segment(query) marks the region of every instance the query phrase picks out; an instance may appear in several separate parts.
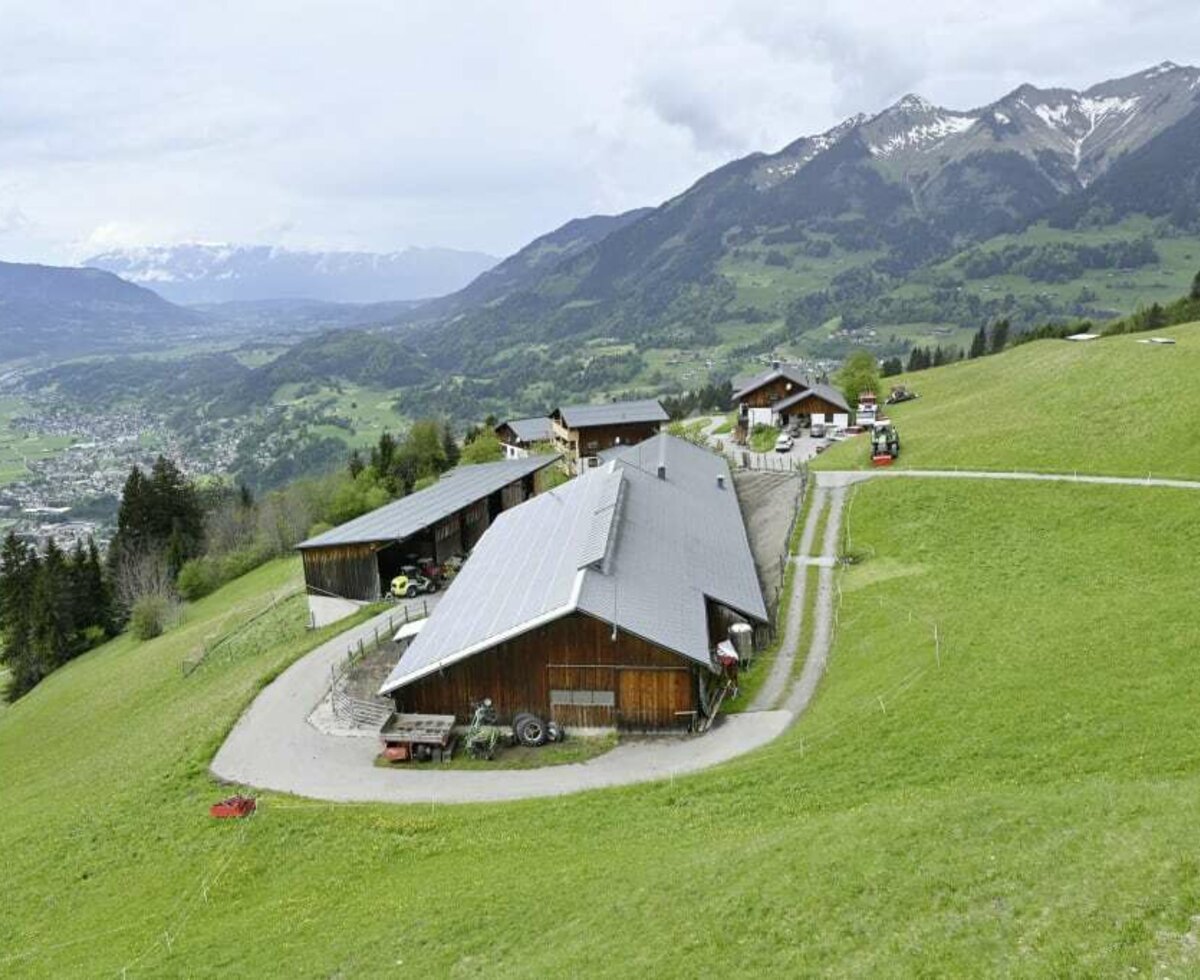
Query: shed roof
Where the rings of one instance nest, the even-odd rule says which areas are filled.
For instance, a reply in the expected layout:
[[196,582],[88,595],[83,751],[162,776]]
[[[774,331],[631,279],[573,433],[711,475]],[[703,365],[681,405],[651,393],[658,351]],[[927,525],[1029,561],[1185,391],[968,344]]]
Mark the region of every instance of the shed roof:
[[555,462],[559,457],[555,455],[536,455],[524,458],[457,467],[446,474],[436,483],[300,543],[297,547],[303,549],[404,539],[431,526],[508,485]]
[[769,368],[741,382],[732,396],[735,401],[742,398],[766,384],[781,378],[786,379],[802,387],[812,387],[812,381],[802,368],[796,365],[781,364],[776,367]]
[[664,422],[669,420],[669,416],[656,399],[558,407],[555,413],[568,428],[574,429],[613,424]]
[[511,419],[507,420],[496,427],[497,431],[506,426],[511,429],[519,441],[525,443],[533,443],[552,439],[552,431],[551,422],[548,417],[528,417],[530,418]]
[[784,411],[793,405],[809,397],[817,397],[848,413],[850,409],[842,393],[831,385],[818,383],[811,386],[775,403],[772,407],[775,411]]
[[[737,499],[724,458],[664,433],[612,456],[606,464],[500,515],[487,531],[418,636],[382,686],[380,694],[388,694],[431,673],[573,612],[584,612],[700,664],[711,667],[706,599],[717,601],[756,621],[766,621],[767,614]],[[665,480],[655,475],[660,462],[667,466]]]

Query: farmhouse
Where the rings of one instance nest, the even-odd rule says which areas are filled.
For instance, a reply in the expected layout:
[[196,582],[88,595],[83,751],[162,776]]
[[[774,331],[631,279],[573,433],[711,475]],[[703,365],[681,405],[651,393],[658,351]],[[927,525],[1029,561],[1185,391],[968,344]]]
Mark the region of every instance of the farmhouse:
[[739,411],[735,438],[742,442],[757,423],[785,428],[792,425],[806,427],[815,422],[827,425],[846,426],[850,424],[850,408],[842,394],[835,387],[823,382],[815,382],[797,366],[774,362],[770,369],[741,382],[733,397]]
[[502,723],[525,711],[570,726],[651,730],[702,727],[719,708],[720,669],[715,651],[735,623],[764,624],[767,616],[736,494],[724,458],[664,433],[614,453],[601,466],[498,517],[381,689],[404,712],[470,716],[473,702],[490,697]]
[[504,448],[506,457],[510,459],[521,458],[528,456],[532,447],[540,443],[549,443],[554,438],[550,419],[545,416],[506,420],[495,427],[494,432]]
[[559,460],[552,454],[455,468],[436,483],[300,543],[310,608],[317,622],[326,622],[355,608],[355,604],[377,600],[401,567],[425,556],[437,562],[471,549],[498,515],[538,492],[538,473]]
[[636,444],[658,433],[669,417],[657,399],[560,407],[553,412],[550,418],[556,450],[562,454],[569,472],[576,474],[597,465],[599,453],[609,448]]

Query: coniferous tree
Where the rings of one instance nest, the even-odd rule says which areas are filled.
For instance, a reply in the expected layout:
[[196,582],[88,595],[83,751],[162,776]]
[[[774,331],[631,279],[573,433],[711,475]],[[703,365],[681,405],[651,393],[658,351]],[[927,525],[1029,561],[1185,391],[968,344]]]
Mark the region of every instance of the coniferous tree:
[[38,564],[31,593],[30,628],[30,646],[41,678],[68,661],[73,655],[73,639],[75,628],[72,615],[73,600],[69,593],[71,584],[68,566],[61,551],[51,538],[47,546],[45,555]]
[[451,469],[458,465],[461,455],[461,451],[455,438],[452,429],[448,423],[442,423],[442,446],[446,461],[446,468]]
[[1190,293],[1190,299],[1194,301],[1200,300],[1200,272],[1197,273],[1192,282]]
[[971,360],[986,355],[988,351],[988,338],[986,328],[981,325],[972,340],[968,355]]
[[29,690],[40,680],[42,675],[37,666],[32,649],[30,616],[33,580],[37,570],[36,556],[10,531],[0,549],[0,658],[9,669],[10,675],[6,697],[15,698]]
[[1008,319],[1002,319],[997,321],[992,328],[990,342],[990,353],[998,353],[1004,350],[1007,345],[1010,326]]

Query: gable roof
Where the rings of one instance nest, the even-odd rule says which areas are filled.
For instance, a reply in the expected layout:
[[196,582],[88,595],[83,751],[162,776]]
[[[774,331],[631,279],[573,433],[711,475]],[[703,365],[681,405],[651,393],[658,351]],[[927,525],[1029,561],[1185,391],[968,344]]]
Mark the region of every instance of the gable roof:
[[[765,622],[767,615],[745,529],[725,459],[664,433],[616,454],[606,464],[501,514],[491,525],[417,637],[379,691],[389,693],[443,668],[576,611],[588,614],[705,666],[711,666],[706,599],[717,601],[756,621]],[[660,462],[667,467],[666,480],[655,475]]]
[[542,441],[548,441],[552,439],[552,428],[550,418],[542,416],[507,420],[496,426],[496,432],[506,426],[510,429],[519,441],[525,443],[532,443]]
[[831,385],[818,383],[811,386],[775,403],[772,407],[775,411],[784,411],[793,405],[809,397],[815,396],[848,413],[850,409],[842,393]]
[[300,543],[297,547],[303,549],[340,545],[368,543],[403,539],[428,527],[486,497],[511,483],[554,463],[559,457],[555,455],[536,455],[520,459],[461,466],[449,471],[436,483]]
[[634,401],[616,402],[604,404],[590,404],[558,407],[554,414],[560,418],[565,426],[571,429],[585,428],[594,426],[627,423],[641,423],[664,422],[669,420],[669,416],[656,399],[646,399]]
[[739,388],[733,394],[733,400],[739,400],[764,385],[781,378],[788,380],[801,387],[812,387],[812,382],[806,373],[797,365],[781,364],[761,372],[742,382]]

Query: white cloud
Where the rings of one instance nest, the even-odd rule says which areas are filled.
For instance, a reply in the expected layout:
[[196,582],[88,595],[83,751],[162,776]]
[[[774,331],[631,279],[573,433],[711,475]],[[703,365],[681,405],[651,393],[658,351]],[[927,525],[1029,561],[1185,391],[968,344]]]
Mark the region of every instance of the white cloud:
[[659,202],[734,155],[781,146],[858,111],[874,112],[908,90],[958,108],[990,101],[1020,83],[1084,85],[1163,60],[1197,61],[1186,39],[1200,36],[1200,5],[1182,0],[1063,0],[1052,5],[965,0],[883,5],[873,0],[795,3],[614,0],[611,4],[508,2],[275,2],[85,5],[57,0],[32,5],[0,0],[6,43],[0,70],[0,228],[5,258],[79,259],[99,241],[253,240],[305,246],[390,249],[421,243],[505,251],[576,215]]

